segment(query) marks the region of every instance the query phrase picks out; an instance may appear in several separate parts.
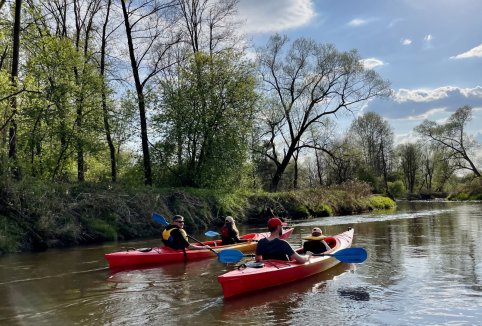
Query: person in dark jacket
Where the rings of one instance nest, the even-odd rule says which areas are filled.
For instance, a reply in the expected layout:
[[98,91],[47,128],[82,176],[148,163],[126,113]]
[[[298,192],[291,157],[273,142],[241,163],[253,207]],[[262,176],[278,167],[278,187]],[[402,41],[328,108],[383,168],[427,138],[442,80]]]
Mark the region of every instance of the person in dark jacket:
[[190,244],[188,240],[188,236],[184,228],[184,217],[180,215],[175,215],[172,219],[172,223],[168,225],[162,233],[162,240],[164,245],[176,250],[183,249],[197,250],[202,249],[208,249],[210,246],[196,245]]
[[323,240],[325,237],[322,233],[321,229],[317,227],[316,227],[312,229],[312,232],[310,236],[303,238],[306,240],[303,244],[303,249],[306,253],[308,251],[312,252],[316,254],[325,252],[331,249],[327,243]]

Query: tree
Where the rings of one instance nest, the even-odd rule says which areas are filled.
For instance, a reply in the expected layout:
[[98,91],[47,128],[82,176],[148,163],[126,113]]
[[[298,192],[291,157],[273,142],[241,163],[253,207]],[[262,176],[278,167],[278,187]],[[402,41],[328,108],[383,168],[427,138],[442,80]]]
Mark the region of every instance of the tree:
[[[276,164],[276,171],[272,177],[270,191],[276,191],[279,183],[284,172],[296,151],[305,148],[318,148],[308,136],[308,129],[314,125],[319,125],[322,118],[328,116],[334,116],[341,111],[350,111],[365,101],[375,97],[388,95],[390,92],[388,83],[384,81],[372,70],[365,70],[360,62],[360,58],[356,51],[344,52],[338,52],[333,45],[325,44],[318,44],[311,40],[303,38],[295,40],[287,51],[288,38],[276,35],[271,38],[266,47],[258,50],[258,60],[261,76],[264,83],[264,93],[273,103],[272,109],[276,109],[278,120],[271,121],[263,120],[264,124],[274,130],[274,134],[269,134],[270,151],[265,154]],[[277,149],[281,146],[282,150]]]
[[[13,38],[11,76],[11,81],[14,88],[17,86],[18,71],[19,67],[20,47],[20,29],[22,0],[15,0],[15,16],[13,32]],[[16,120],[17,110],[17,97],[12,95],[11,99],[11,112],[12,112],[10,120],[9,137],[9,157],[13,162],[13,174],[16,179],[20,178],[20,173],[19,168],[17,165],[17,124]]]
[[[163,3],[159,1],[148,0],[139,2],[122,0],[121,2],[131,67],[137,97],[141,130],[141,137],[143,157],[144,177],[144,183],[147,185],[152,185],[152,174],[147,125],[146,104],[145,99],[146,97],[145,90],[147,83],[164,69],[163,62],[166,52],[170,48],[180,40],[175,34],[173,38],[169,33],[173,23],[167,19],[167,15],[162,17],[161,13],[169,9],[174,6],[174,2],[170,1]],[[139,5],[135,8],[130,5],[135,3]],[[167,67],[172,63],[166,63]]]
[[254,89],[255,85],[254,70],[251,64],[241,59],[241,55],[226,51],[211,55],[201,52],[196,53],[187,67],[180,72],[177,84],[164,82],[165,107],[157,118],[159,130],[163,130],[163,141],[156,144],[162,154],[160,165],[168,168],[176,178],[179,185],[186,186],[217,188],[222,187],[231,187],[240,182],[244,165],[247,158],[248,139],[251,131],[254,103],[256,99]]
[[350,128],[350,133],[355,136],[352,138],[357,147],[361,150],[362,158],[366,170],[377,177],[383,177],[385,191],[388,191],[388,166],[391,161],[393,142],[393,132],[389,124],[379,115],[373,112],[368,112],[357,118],[352,124]]
[[211,54],[228,49],[233,49],[241,44],[238,39],[236,30],[237,24],[235,17],[237,6],[239,0],[177,0],[177,6],[181,19],[180,29],[182,33],[183,42],[190,45],[192,53],[196,53],[201,51]]
[[472,108],[469,106],[465,106],[456,110],[448,119],[446,123],[438,124],[435,122],[426,120],[420,125],[415,128],[415,131],[419,133],[422,136],[427,138],[432,142],[440,145],[444,147],[448,150],[450,157],[456,164],[458,169],[469,170],[479,177],[480,173],[478,169],[475,165],[471,157],[473,155],[472,150],[473,150],[480,145],[470,136],[465,131],[466,124],[471,120],[472,114]]
[[420,170],[421,166],[421,153],[420,149],[418,145],[413,143],[399,145],[400,165],[404,178],[405,186],[410,193],[414,193],[415,186],[417,182],[417,176]]

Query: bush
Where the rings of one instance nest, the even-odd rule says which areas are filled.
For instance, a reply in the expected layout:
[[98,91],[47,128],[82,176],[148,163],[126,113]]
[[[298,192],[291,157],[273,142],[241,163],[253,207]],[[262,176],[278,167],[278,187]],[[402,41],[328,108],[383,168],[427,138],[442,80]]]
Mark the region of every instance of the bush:
[[406,195],[406,190],[404,184],[401,180],[399,180],[392,182],[388,182],[388,189],[391,195],[392,193],[393,197],[398,198],[404,197],[405,193]]

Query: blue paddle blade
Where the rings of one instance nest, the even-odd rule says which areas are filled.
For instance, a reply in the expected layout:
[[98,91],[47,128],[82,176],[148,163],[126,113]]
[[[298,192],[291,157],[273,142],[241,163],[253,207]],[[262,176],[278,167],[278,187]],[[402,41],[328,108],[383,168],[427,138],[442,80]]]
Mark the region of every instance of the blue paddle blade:
[[243,257],[252,256],[254,255],[246,255],[240,251],[239,250],[231,249],[226,249],[221,251],[218,254],[218,260],[222,263],[236,263],[240,261]]
[[152,215],[152,219],[156,222],[165,226],[169,225],[169,224],[165,218],[161,215],[158,213],[154,212]]
[[340,261],[346,263],[361,263],[367,259],[367,253],[365,249],[363,248],[347,248],[339,251],[333,254],[314,254],[314,256],[332,256],[339,260]]
[[209,237],[214,237],[220,235],[218,232],[212,231],[209,231],[205,232],[205,235]]

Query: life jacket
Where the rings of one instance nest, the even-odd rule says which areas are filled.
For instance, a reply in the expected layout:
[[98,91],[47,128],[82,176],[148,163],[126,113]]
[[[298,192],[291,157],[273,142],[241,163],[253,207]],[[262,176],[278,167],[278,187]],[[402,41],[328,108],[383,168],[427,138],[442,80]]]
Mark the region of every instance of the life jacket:
[[231,237],[229,228],[227,226],[223,226],[221,229],[221,236],[224,238],[229,238]]
[[165,244],[171,243],[170,244],[174,243],[174,239],[171,235],[171,232],[176,229],[178,229],[185,238],[187,238],[187,234],[184,229],[180,229],[176,226],[172,225],[170,225],[166,227],[166,228],[162,233],[162,239]]

